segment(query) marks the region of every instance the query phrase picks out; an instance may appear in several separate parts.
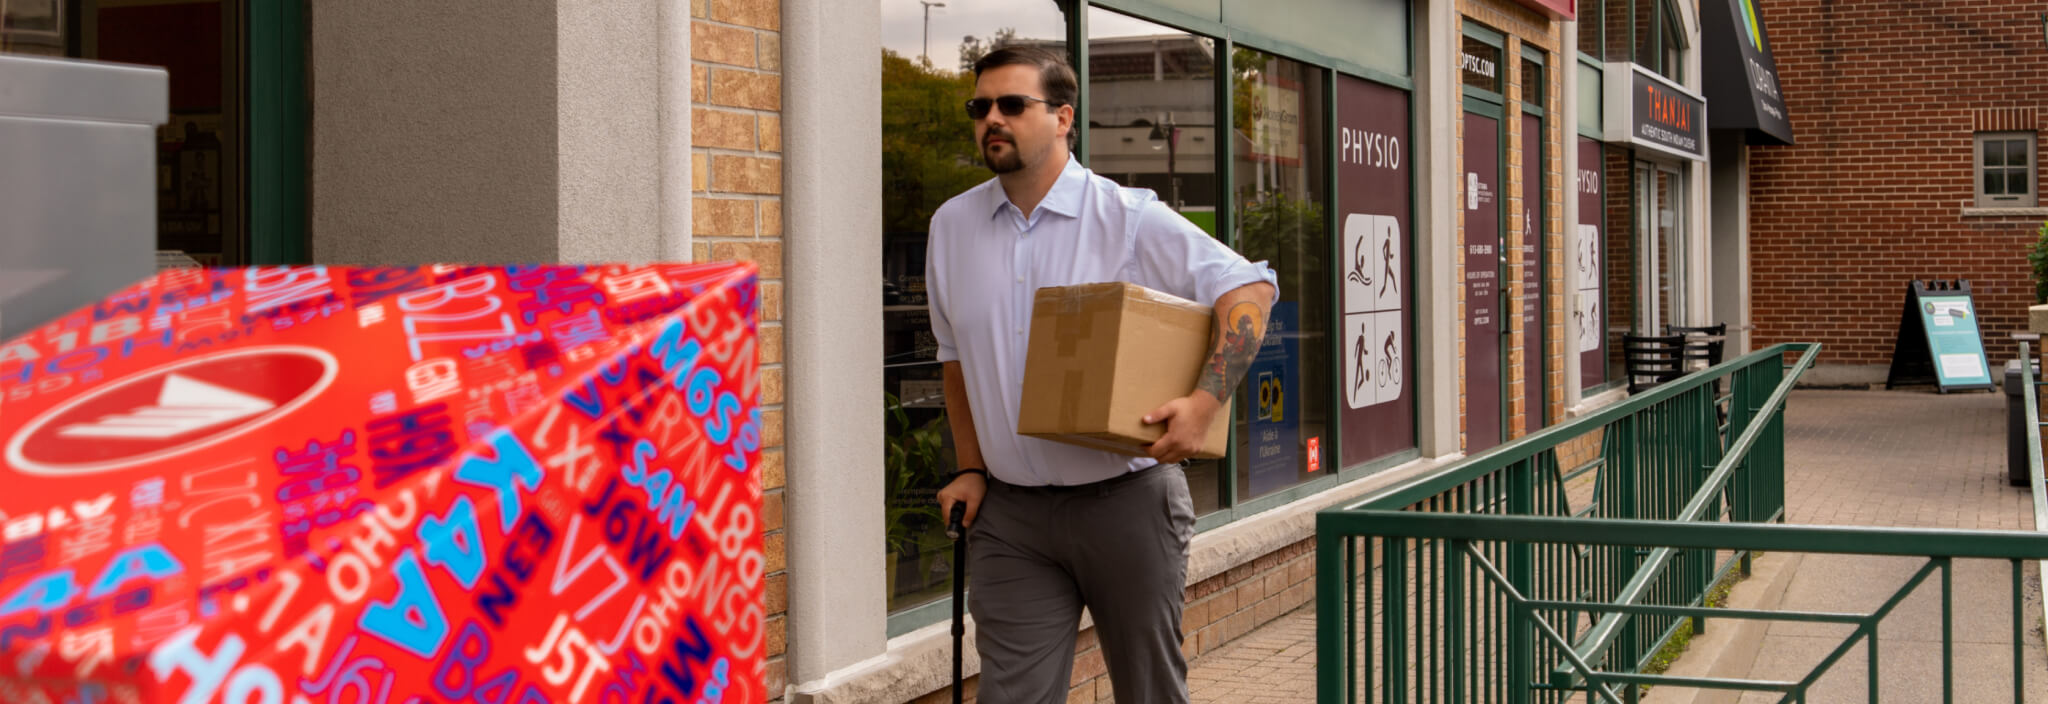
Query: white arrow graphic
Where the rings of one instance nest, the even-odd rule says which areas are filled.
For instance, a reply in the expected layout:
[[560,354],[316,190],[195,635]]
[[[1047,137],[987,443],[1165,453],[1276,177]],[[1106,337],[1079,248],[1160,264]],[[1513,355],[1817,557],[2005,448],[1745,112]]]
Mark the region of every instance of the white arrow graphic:
[[162,439],[261,414],[274,408],[276,404],[268,400],[176,374],[167,374],[155,405],[139,407],[126,413],[104,416],[91,423],[66,426],[57,433],[61,436],[142,439]]

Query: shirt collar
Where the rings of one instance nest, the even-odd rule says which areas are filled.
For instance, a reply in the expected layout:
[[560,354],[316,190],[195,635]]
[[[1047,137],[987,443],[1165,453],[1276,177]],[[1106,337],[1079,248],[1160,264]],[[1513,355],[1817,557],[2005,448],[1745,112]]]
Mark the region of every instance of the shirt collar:
[[[1086,183],[1086,171],[1071,152],[1062,172],[1041,202],[1037,208],[1068,217],[1077,217]],[[1013,207],[999,181],[993,178],[989,183],[991,204],[989,210],[992,216],[1001,212],[1005,206]]]

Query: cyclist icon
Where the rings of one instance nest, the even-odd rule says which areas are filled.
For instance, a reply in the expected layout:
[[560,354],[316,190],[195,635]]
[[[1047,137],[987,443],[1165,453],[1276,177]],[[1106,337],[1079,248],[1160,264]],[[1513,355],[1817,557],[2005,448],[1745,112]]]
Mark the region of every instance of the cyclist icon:
[[1380,365],[1381,375],[1378,383],[1381,388],[1387,387],[1390,382],[1398,388],[1400,381],[1400,358],[1396,345],[1396,333],[1390,330],[1384,342]]

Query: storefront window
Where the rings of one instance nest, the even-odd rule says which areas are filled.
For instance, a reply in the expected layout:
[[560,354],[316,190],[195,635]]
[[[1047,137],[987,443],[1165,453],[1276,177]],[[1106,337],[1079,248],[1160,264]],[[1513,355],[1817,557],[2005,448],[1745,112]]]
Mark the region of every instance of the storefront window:
[[[1095,172],[1127,186],[1152,189],[1161,200],[1213,237],[1217,231],[1217,204],[1222,193],[1216,174],[1215,40],[1097,8],[1089,8],[1089,83],[1086,87],[1089,134],[1088,166]],[[1225,506],[1224,461],[1198,459],[1186,469],[1197,516],[1212,513]]]
[[1271,315],[1266,343],[1253,363],[1237,402],[1237,494],[1241,500],[1262,496],[1319,476],[1329,464],[1321,442],[1329,430],[1331,377],[1330,330],[1333,273],[1325,214],[1327,204],[1324,75],[1322,69],[1241,47],[1231,57],[1233,191],[1238,250],[1253,261],[1268,261],[1280,277],[1280,298]]
[[1533,59],[1526,55],[1520,63],[1520,100],[1527,107],[1532,107],[1541,110],[1547,108],[1546,95],[1547,85],[1544,78],[1544,64],[1538,59]]
[[1504,93],[1502,77],[1502,49],[1480,38],[1467,35],[1462,38],[1461,79],[1465,86],[1497,94]]
[[1604,28],[1606,3],[1599,0],[1580,4],[1577,20],[1578,32],[1578,51],[1597,59],[1603,56]]
[[1686,41],[1677,11],[1668,0],[1633,0],[1631,6],[1633,50],[1631,60],[1675,82],[1683,82],[1682,59]]
[[953,570],[951,544],[944,534],[935,496],[954,467],[935,340],[932,336],[923,277],[928,225],[933,212],[946,200],[993,176],[979,163],[971,125],[960,105],[973,91],[972,62],[995,48],[1022,43],[1064,52],[1065,17],[1052,0],[991,6],[927,7],[916,0],[882,0],[882,23],[883,295],[885,342],[883,405],[886,430],[885,483],[889,610],[900,611],[938,600],[949,593]]
[[1630,48],[1634,30],[1634,0],[1594,0],[1601,8],[1597,16],[1601,30],[1597,35],[1600,42],[1598,51],[1592,52],[1595,57],[1604,62],[1619,61],[1628,61],[1632,55]]
[[157,249],[177,253],[162,260],[210,266],[238,266],[246,263],[247,226],[242,217],[243,129],[242,73],[233,67],[245,41],[232,4],[217,2],[140,3],[86,2],[74,0],[0,3],[0,51],[97,60],[161,67],[169,74],[168,121],[157,129],[156,175]]

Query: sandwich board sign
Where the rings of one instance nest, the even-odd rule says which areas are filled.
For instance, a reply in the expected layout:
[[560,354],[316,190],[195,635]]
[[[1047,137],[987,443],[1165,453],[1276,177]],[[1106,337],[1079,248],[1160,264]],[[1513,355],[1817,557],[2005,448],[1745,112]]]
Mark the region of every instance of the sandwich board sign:
[[1986,360],[1968,281],[1916,281],[1909,284],[1886,385],[1888,389],[1901,385],[1935,383],[1940,394],[1958,390],[1995,389]]

